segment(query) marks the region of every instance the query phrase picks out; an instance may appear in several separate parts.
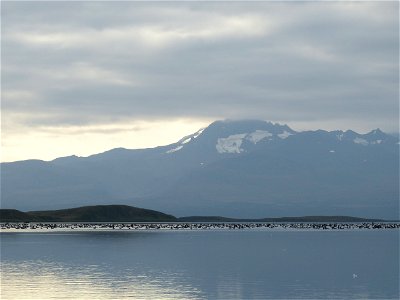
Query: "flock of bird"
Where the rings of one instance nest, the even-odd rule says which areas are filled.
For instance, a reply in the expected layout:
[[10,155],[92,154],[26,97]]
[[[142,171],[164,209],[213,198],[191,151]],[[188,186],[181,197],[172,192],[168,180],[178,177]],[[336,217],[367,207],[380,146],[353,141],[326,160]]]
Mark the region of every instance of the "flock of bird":
[[400,229],[400,222],[372,222],[350,223],[263,223],[241,223],[221,222],[219,223],[0,223],[0,231],[7,231],[30,230],[34,231],[61,230],[219,230],[262,229],[300,229],[323,230],[340,230],[363,229]]

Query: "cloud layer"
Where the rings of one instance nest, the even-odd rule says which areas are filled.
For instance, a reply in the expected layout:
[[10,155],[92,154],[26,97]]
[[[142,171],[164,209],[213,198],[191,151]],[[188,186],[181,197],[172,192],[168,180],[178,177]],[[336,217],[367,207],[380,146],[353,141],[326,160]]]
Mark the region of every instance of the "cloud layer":
[[398,49],[398,2],[330,2],[326,3],[308,2],[188,2],[2,2],[2,128],[6,135],[15,131],[38,130],[43,127],[90,126],[137,121],[188,119],[207,120],[223,118],[254,118],[313,126],[326,123],[368,130],[378,126],[388,131],[398,131]]

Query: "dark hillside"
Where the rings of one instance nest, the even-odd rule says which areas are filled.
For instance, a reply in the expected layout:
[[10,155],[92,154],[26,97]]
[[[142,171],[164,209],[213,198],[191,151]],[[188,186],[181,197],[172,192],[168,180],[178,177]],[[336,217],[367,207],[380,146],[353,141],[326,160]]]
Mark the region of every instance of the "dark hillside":
[[0,209],[0,222],[28,222],[41,221],[43,220],[38,217],[36,217],[31,215],[27,213],[25,213],[15,209]]
[[173,216],[156,211],[123,205],[98,205],[96,206],[88,206],[76,208],[48,211],[33,211],[28,213],[33,216],[38,217],[46,221],[63,222],[159,222],[174,221],[177,219]]
[[152,210],[122,205],[99,205],[95,206],[89,206],[67,209],[58,210],[22,212],[14,209],[0,209],[0,222],[363,222],[384,221],[380,219],[374,219],[360,218],[348,216],[315,216],[287,217],[252,219],[229,218],[220,216],[191,216],[178,218],[164,213]]

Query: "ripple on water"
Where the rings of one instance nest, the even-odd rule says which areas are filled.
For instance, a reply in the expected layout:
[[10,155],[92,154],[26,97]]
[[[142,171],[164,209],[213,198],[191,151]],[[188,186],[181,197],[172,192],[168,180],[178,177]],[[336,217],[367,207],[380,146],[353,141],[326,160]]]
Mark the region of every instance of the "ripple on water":
[[119,232],[31,233],[14,233],[0,234],[1,244],[1,299],[159,299],[354,299],[398,299],[399,265],[399,229],[375,230],[358,230],[260,230],[230,230],[147,232]]

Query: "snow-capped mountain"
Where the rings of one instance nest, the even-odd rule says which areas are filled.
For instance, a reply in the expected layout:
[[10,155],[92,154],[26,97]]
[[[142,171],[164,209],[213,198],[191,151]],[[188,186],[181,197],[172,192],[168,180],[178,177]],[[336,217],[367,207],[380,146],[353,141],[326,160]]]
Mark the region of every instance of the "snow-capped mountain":
[[132,150],[120,148],[87,157],[69,156],[48,162],[33,160],[2,164],[2,192],[1,207],[25,210],[53,209],[94,204],[126,204],[160,210],[177,215],[223,215],[235,217],[251,217],[311,215],[349,215],[367,217],[398,218],[399,186],[399,144],[397,139],[377,129],[365,134],[359,134],[353,131],[312,131],[296,132],[287,126],[263,121],[227,121],[216,122],[170,145],[148,149]]

